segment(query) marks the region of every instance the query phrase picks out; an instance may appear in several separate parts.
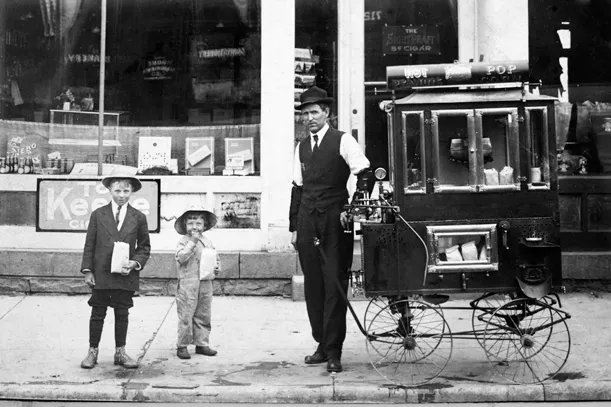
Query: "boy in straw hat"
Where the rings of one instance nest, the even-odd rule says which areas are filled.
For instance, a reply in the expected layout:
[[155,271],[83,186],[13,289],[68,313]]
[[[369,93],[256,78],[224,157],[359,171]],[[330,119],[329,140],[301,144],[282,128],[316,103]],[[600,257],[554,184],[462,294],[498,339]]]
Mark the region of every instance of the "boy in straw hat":
[[211,307],[213,291],[212,281],[220,270],[220,261],[212,242],[202,234],[216,225],[217,219],[213,213],[197,205],[186,210],[175,222],[175,230],[182,236],[178,242],[175,254],[178,276],[178,285],[176,297],[178,318],[177,356],[181,359],[191,359],[187,347],[191,344],[195,344],[195,353],[214,357],[218,352],[209,346],[209,339],[211,328]]
[[[113,363],[128,368],[137,368],[139,364],[125,353],[129,310],[133,305],[132,295],[139,289],[139,272],[145,265],[150,255],[150,241],[147,220],[143,213],[129,205],[128,201],[133,193],[141,189],[142,183],[132,175],[121,170],[117,170],[101,181],[109,191],[112,199],[109,204],[101,207],[92,212],[86,236],[81,269],[87,283],[92,289],[92,295],[88,302],[92,309],[90,320],[89,338],[90,346],[87,357],[81,362],[81,367],[89,369],[94,367],[98,358],[98,347],[108,306],[114,308],[115,318],[115,339],[116,349]],[[125,242],[129,248],[129,261],[117,272],[111,272],[114,242]]]

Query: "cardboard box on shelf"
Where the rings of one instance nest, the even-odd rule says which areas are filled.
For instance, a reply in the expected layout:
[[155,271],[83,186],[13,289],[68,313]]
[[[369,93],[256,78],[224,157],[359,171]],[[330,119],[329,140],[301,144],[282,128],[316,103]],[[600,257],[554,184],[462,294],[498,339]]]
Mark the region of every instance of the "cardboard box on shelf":
[[206,169],[210,175],[214,173],[215,158],[214,153],[214,137],[190,137],[185,139],[185,168],[188,172],[189,169]]

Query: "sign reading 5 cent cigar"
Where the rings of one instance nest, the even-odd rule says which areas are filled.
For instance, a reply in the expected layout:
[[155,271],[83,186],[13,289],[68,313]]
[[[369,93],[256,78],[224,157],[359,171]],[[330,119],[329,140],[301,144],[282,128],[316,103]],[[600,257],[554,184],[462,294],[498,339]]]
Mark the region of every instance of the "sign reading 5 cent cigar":
[[[111,196],[107,188],[103,186],[100,179],[38,179],[37,190],[37,214],[36,227],[37,231],[62,232],[86,232],[88,226],[91,213],[98,208],[106,205],[111,201]],[[150,232],[159,232],[160,226],[160,179],[142,179],[142,189],[132,195],[129,202],[131,206],[145,214]]]

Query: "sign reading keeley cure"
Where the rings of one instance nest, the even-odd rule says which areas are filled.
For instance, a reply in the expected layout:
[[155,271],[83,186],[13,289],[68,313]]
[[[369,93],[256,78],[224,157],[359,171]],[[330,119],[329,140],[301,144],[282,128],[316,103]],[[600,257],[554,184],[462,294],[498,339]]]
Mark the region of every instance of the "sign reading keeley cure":
[[[47,231],[86,232],[92,211],[109,203],[111,199],[108,189],[102,185],[101,180],[91,179],[39,179],[37,191],[37,231]],[[159,231],[159,203],[160,181],[151,179],[142,181],[142,189],[131,196],[130,205],[144,213],[147,218],[149,231],[155,232]]]

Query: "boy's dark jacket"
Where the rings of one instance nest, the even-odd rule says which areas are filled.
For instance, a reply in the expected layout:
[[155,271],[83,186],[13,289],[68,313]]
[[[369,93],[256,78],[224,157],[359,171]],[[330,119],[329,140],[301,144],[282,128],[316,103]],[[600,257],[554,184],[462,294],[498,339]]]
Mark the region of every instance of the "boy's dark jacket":
[[111,203],[92,212],[87,232],[82,262],[81,270],[88,269],[93,271],[95,279],[95,289],[119,289],[133,291],[139,291],[139,271],[133,269],[128,276],[124,276],[119,273],[110,273],[114,242],[119,241],[128,243],[130,247],[130,260],[136,260],[143,269],[150,256],[150,241],[146,216],[138,210],[128,205],[126,215],[120,231],[117,231],[116,222],[112,210]]

